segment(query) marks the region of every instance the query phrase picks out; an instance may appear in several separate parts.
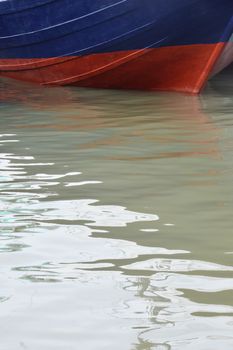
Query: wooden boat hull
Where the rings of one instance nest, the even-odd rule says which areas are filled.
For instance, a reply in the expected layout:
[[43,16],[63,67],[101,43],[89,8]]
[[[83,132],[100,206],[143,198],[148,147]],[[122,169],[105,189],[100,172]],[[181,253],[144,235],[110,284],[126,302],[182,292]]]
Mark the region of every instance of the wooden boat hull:
[[47,85],[75,85],[85,87],[131,89],[180,91],[197,93],[201,91],[209,77],[222,69],[233,61],[231,35],[233,31],[233,0],[120,0],[34,0],[23,0],[19,2],[13,0],[0,3],[0,75],[16,79]]

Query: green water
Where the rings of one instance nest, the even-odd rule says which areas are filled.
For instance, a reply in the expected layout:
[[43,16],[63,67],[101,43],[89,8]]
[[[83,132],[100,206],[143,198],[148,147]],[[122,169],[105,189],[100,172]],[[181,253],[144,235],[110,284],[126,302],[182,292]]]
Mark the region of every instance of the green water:
[[214,80],[200,97],[166,93],[121,92],[117,91],[85,90],[74,88],[56,88],[48,89],[2,80],[0,84],[0,293],[0,335],[2,350],[75,350],[79,349],[92,350],[206,350],[233,349],[233,99],[233,76],[225,73]]

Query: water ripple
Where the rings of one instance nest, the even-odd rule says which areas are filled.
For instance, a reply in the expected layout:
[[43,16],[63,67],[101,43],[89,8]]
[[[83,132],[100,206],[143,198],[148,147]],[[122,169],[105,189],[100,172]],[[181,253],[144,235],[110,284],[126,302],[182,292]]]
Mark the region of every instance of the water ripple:
[[233,145],[231,141],[232,123],[232,98],[211,91],[200,97],[177,95],[111,92],[73,89],[45,89],[5,81],[0,84],[1,113],[0,156],[0,274],[1,340],[6,350],[19,349],[47,350],[84,348],[88,350],[118,349],[155,350],[232,349],[233,304],[232,295],[233,284],[232,271],[232,157]]

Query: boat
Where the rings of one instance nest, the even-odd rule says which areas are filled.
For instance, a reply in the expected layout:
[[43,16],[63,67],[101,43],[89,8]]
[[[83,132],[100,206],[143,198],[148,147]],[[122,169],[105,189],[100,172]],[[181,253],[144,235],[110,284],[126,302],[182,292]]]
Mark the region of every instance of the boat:
[[209,79],[233,61],[233,0],[227,0],[39,0],[1,0],[0,5],[0,76],[49,86],[64,85],[97,88],[177,91],[195,94],[201,92]]

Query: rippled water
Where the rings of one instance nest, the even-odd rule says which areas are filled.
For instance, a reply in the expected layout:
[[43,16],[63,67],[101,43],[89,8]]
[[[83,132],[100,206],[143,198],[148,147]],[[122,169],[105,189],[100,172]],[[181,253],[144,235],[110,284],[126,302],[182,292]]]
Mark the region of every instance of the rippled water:
[[78,350],[120,350],[206,350],[233,349],[233,214],[233,78],[226,73],[214,80],[201,97],[174,94],[83,90],[74,88],[58,88],[48,89],[2,80],[0,86],[0,284],[0,332],[2,350],[28,349],[33,350]]

